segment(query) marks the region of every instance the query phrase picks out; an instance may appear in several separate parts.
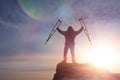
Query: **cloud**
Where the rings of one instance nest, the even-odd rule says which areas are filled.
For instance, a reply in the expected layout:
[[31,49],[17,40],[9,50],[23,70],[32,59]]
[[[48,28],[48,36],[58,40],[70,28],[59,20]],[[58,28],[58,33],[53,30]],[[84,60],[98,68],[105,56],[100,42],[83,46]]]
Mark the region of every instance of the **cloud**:
[[91,19],[96,19],[96,21],[99,20],[106,20],[117,19],[115,18],[119,19],[120,17],[119,18],[120,9],[120,5],[117,3],[120,3],[120,1],[118,0],[91,0],[93,1],[88,0],[84,0],[84,1],[81,2],[81,1],[76,2],[76,4],[74,3],[76,15],[79,16],[81,16],[88,19],[93,20]]

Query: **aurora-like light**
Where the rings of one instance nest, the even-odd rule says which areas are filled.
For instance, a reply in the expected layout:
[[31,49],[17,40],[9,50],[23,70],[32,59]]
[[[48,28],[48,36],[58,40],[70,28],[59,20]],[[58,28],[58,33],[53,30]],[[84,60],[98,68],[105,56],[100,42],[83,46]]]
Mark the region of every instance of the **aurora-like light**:
[[21,6],[25,13],[34,19],[39,19],[40,18],[42,13],[39,12],[41,11],[40,8],[38,9],[39,6],[34,2],[31,0],[19,0],[19,2]]
[[33,18],[34,19],[40,19],[38,20],[46,18],[50,17],[49,18],[53,15],[54,15],[56,10],[57,10],[57,8],[59,5],[58,6],[59,2],[60,1],[54,1],[56,0],[50,1],[48,1],[44,0],[46,1],[40,0],[35,0],[37,1],[31,0],[19,0],[19,3],[22,8],[26,14]]

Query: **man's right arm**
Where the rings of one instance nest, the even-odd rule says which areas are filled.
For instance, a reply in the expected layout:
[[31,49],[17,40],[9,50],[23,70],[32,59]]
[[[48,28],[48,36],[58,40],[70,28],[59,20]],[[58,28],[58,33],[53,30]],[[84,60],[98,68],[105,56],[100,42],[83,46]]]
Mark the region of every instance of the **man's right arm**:
[[63,31],[58,28],[57,27],[57,31],[63,35],[65,35],[65,31]]

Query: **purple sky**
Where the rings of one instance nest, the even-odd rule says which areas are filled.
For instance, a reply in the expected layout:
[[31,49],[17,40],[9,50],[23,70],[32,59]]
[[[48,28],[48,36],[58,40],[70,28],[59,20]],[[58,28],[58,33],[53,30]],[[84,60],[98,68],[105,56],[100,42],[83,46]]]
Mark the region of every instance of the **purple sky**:
[[[64,44],[64,37],[62,37],[57,31],[55,34],[50,40],[47,44],[46,47],[44,44],[48,36],[54,25],[58,19],[61,19],[63,22],[60,27],[62,30],[66,30],[70,24],[77,31],[80,27],[78,20],[82,16],[86,22],[93,44],[97,44],[99,42],[108,44],[116,49],[116,53],[119,58],[120,54],[120,48],[119,44],[120,38],[119,36],[120,32],[120,26],[119,28],[120,22],[120,0],[58,0],[6,0],[0,0],[0,79],[4,80],[8,80],[10,79],[4,77],[6,77],[6,75],[11,75],[9,74],[12,70],[13,74],[20,71],[25,72],[35,72],[48,71],[54,71],[55,67],[56,64],[62,60],[62,55]],[[83,33],[76,38],[76,48],[80,48],[79,49],[80,52],[85,52],[86,47],[90,46],[90,45],[87,39]],[[115,70],[111,70],[114,72],[120,72],[119,68],[120,64],[118,63]],[[80,53],[82,59],[84,59],[84,54]],[[50,67],[46,67],[49,66],[45,64],[50,64]],[[16,80],[12,77],[11,78],[12,80]],[[33,67],[29,68],[28,67],[32,65],[32,66]],[[38,80],[42,79],[40,76]],[[19,73],[18,75],[20,74],[21,75],[23,73]],[[76,53],[79,50],[77,49]],[[120,61],[119,59],[118,62]]]

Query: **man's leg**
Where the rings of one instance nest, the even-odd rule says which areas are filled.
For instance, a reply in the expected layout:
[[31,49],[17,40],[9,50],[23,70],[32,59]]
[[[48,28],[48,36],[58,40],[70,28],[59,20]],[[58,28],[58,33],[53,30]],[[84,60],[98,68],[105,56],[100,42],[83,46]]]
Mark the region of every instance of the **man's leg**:
[[76,63],[75,59],[74,48],[74,44],[70,46],[71,56],[72,54],[71,58],[72,56],[72,62],[75,63]]
[[64,50],[64,57],[63,55],[64,59],[64,60],[62,61],[67,62],[67,55],[68,49],[68,45],[65,45]]

